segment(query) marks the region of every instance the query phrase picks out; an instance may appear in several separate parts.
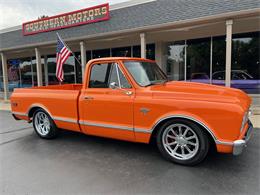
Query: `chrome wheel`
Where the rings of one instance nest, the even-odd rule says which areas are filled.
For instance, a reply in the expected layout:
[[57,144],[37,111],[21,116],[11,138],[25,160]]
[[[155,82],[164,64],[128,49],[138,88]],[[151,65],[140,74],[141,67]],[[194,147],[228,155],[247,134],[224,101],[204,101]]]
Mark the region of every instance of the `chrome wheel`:
[[179,160],[188,160],[195,156],[197,153],[199,149],[199,140],[197,135],[194,130],[188,126],[183,124],[173,124],[169,126],[168,126],[163,133],[162,138],[162,142],[165,149],[170,156]]
[[50,122],[48,117],[46,113],[42,112],[37,112],[34,119],[36,131],[42,136],[46,136],[50,131]]

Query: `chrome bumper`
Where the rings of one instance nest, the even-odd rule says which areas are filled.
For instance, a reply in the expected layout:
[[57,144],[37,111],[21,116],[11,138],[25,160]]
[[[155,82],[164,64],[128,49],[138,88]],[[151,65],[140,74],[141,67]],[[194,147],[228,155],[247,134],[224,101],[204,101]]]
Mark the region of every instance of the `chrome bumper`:
[[246,133],[243,139],[237,140],[233,142],[233,155],[240,155],[245,147],[246,147],[249,140],[253,131],[253,126],[251,122],[249,120],[248,123],[248,128]]

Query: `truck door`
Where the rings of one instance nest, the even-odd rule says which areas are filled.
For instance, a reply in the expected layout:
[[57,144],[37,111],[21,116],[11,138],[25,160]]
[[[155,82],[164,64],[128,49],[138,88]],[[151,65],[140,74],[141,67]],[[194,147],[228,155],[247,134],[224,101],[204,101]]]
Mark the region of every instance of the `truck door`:
[[134,140],[133,119],[133,112],[134,90],[125,76],[121,69],[119,63],[109,62],[107,63],[99,63],[91,64],[90,70],[87,83],[86,89],[83,89],[82,94],[80,100],[80,105],[81,115],[80,122],[83,132],[87,134],[100,136],[105,137],[109,137],[117,139],[133,141]]

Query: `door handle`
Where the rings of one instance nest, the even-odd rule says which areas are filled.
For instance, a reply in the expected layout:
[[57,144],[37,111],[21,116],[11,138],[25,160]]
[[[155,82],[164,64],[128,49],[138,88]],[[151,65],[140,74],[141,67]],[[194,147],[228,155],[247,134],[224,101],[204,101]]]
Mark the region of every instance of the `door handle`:
[[93,97],[89,96],[84,96],[85,101],[86,100],[90,100],[95,99]]
[[129,96],[130,96],[134,93],[131,91],[126,91],[125,94]]

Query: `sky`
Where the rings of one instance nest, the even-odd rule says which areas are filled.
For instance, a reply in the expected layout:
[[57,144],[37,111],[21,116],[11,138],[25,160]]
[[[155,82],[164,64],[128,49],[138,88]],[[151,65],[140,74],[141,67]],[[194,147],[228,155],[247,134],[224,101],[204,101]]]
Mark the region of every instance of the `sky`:
[[0,15],[0,30],[6,28],[15,26],[20,25],[24,22],[35,20],[40,16],[44,15],[51,16],[80,9],[86,8],[92,6],[107,3],[113,4],[123,2],[128,0],[0,0],[0,6],[1,10]]

